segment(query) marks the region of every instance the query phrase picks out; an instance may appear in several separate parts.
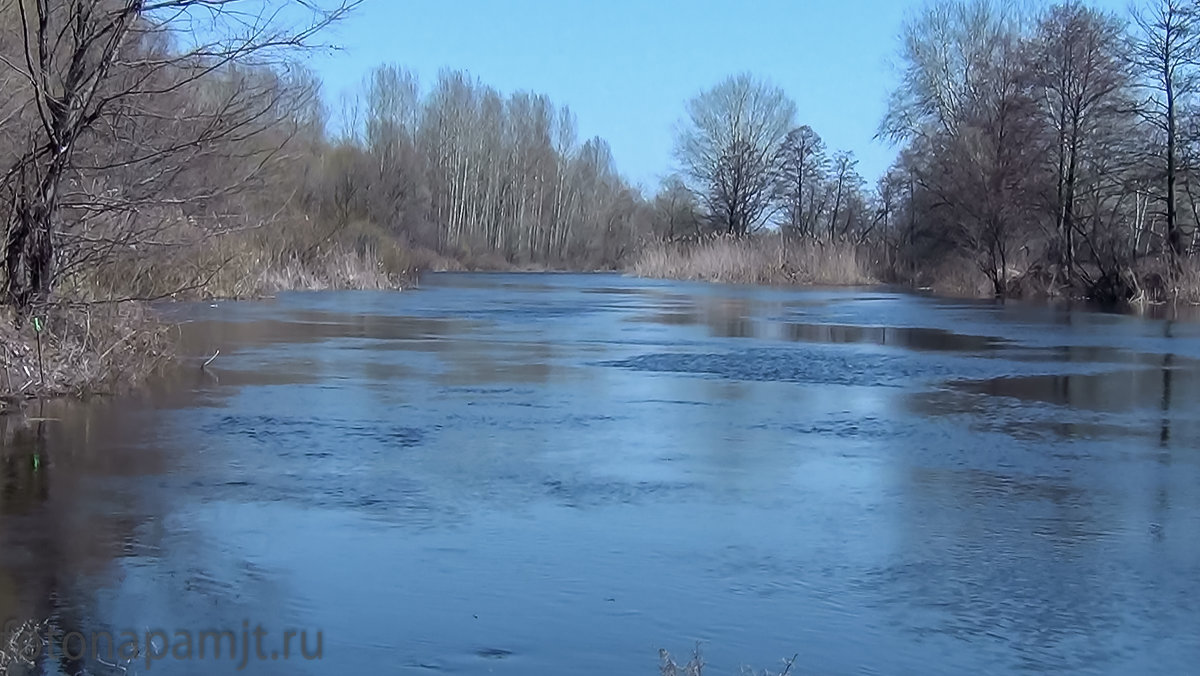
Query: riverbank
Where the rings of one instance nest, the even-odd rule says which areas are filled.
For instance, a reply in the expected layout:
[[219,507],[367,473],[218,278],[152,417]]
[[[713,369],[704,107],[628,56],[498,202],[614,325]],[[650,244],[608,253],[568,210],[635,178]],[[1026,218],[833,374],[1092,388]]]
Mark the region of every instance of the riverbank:
[[97,305],[61,304],[48,307],[19,322],[7,309],[0,318],[0,389],[1,411],[19,408],[24,400],[37,397],[70,396],[116,392],[134,386],[169,360],[174,352],[171,328],[160,321],[144,302],[123,302]]
[[[948,298],[995,299],[995,284],[976,266],[955,256],[948,256],[936,266],[922,270],[905,269],[869,244],[832,243],[813,240],[791,241],[772,235],[739,239],[719,238],[696,241],[653,244],[642,251],[625,270],[628,274],[648,278],[725,283],[788,286],[852,286],[890,283]],[[1135,268],[1105,275],[1089,270],[1090,283],[1067,284],[1054,270],[1039,265],[1014,265],[1007,269],[1005,298],[1035,300],[1074,300],[1128,307],[1135,311],[1153,306],[1200,304],[1200,262],[1187,258],[1178,274],[1170,274],[1161,260],[1146,258]]]
[[[219,241],[198,250],[181,249],[175,257],[127,261],[127,265],[100,272],[85,281],[64,284],[59,301],[19,323],[9,309],[0,320],[0,400],[7,402],[0,410],[31,398],[118,393],[134,387],[175,358],[173,327],[159,320],[149,301],[243,300],[270,297],[287,290],[399,290],[414,284],[423,271],[518,272],[553,272],[554,266],[516,264],[496,254],[452,257],[421,248],[401,245],[393,239],[377,238],[356,249],[344,241],[315,247],[278,249],[237,239]],[[991,298],[989,280],[965,263],[948,260],[938,267],[899,280],[895,270],[880,262],[872,246],[784,240],[777,236],[742,239],[719,238],[697,242],[661,243],[643,248],[624,269],[624,273],[645,278],[782,286],[858,286],[891,283],[949,298]],[[1151,286],[1161,275],[1151,270],[1129,278],[1138,296],[1120,306],[1126,311],[1154,316],[1178,316],[1180,310],[1200,303],[1200,267],[1188,265],[1174,289]],[[1072,301],[1085,300],[1036,269],[1012,274],[1010,298]],[[213,269],[196,284],[198,270]]]
[[564,272],[569,270],[545,265],[513,263],[496,254],[447,256],[421,247],[399,245],[395,240],[379,239],[358,251],[340,243],[301,253],[295,248],[280,250],[242,240],[217,241],[203,248],[178,250],[171,257],[132,259],[83,279],[67,280],[58,299],[20,322],[10,308],[0,310],[0,413],[19,409],[29,399],[116,394],[133,388],[176,359],[176,327],[162,320],[153,308],[154,303],[169,302],[266,299],[286,291],[361,290],[402,290],[416,284],[422,272]]
[[172,258],[129,261],[122,267],[100,271],[84,280],[69,280],[54,301],[20,319],[9,307],[0,312],[0,412],[19,409],[27,399],[115,394],[132,389],[176,358],[176,329],[153,310],[153,302],[256,299],[292,290],[400,290],[414,282],[421,266],[448,265],[428,252],[405,252],[398,247],[355,250],[338,245],[305,256],[272,254],[264,248],[235,243],[219,243],[201,253],[184,250]]

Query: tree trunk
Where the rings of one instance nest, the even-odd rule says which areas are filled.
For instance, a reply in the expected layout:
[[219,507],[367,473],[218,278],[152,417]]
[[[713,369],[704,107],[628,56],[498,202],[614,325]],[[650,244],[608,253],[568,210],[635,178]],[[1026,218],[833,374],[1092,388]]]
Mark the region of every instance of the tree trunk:
[[1177,176],[1176,157],[1176,114],[1174,92],[1172,85],[1171,78],[1166,77],[1167,127],[1166,216],[1166,235],[1168,246],[1168,257],[1173,271],[1178,269],[1182,252],[1182,239],[1177,220],[1176,189]]

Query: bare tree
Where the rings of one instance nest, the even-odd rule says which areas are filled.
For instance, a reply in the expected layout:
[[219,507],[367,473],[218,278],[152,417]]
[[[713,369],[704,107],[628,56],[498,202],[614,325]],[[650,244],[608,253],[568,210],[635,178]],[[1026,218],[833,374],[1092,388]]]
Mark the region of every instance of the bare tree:
[[712,218],[730,235],[744,235],[762,224],[771,212],[777,173],[775,166],[779,145],[794,126],[795,106],[779,88],[745,74],[731,77],[692,99],[687,105],[687,117],[676,138],[675,154],[692,187],[703,200]]
[[[830,241],[843,237],[851,230],[855,206],[861,206],[855,203],[861,200],[862,179],[856,170],[857,161],[851,151],[841,151],[835,154],[831,179],[831,188],[834,198],[829,220],[828,237]],[[847,216],[842,209],[847,206],[851,207]],[[839,229],[838,224],[840,220],[844,220],[844,225]]]
[[1036,187],[1039,134],[1027,65],[1022,53],[1023,18],[1014,7],[981,0],[947,0],[934,5],[905,28],[902,55],[906,63],[905,77],[892,98],[880,134],[920,146],[923,157],[911,164],[917,184],[932,196],[940,217],[929,220],[945,228],[951,240],[972,259],[990,281],[997,296],[1006,294],[1012,248],[1021,228],[1030,222],[1028,210]]
[[1079,244],[1076,236],[1086,237],[1088,246],[1095,246],[1095,219],[1101,212],[1091,210],[1091,223],[1083,222],[1086,198],[1103,199],[1100,195],[1088,194],[1111,187],[1104,179],[1116,152],[1118,136],[1128,134],[1132,104],[1130,97],[1131,77],[1122,50],[1124,43],[1123,26],[1116,18],[1076,2],[1051,6],[1039,19],[1037,27],[1030,39],[1029,53],[1036,88],[1035,97],[1053,137],[1051,152],[1054,180],[1053,206],[1054,228],[1057,239],[1051,256],[1062,269],[1066,282],[1074,281],[1077,275],[1090,276],[1076,266]]
[[789,132],[780,146],[777,159],[778,183],[776,188],[783,215],[782,227],[791,233],[810,236],[815,236],[815,221],[818,216],[817,199],[825,184],[829,167],[829,162],[823,140],[810,126],[804,125]]
[[980,89],[991,75],[992,58],[1005,37],[1020,33],[1024,16],[1011,0],[942,0],[933,3],[902,27],[900,59],[903,64],[900,85],[889,94],[887,112],[880,128],[880,135],[895,140],[905,140],[939,133],[953,135],[970,114]]
[[[546,96],[525,91],[504,96],[463,71],[442,70],[430,90],[422,93],[414,76],[394,66],[383,66],[369,76],[364,93],[365,133],[353,133],[335,152],[368,156],[375,166],[358,190],[365,209],[355,215],[366,226],[381,226],[411,243],[474,263],[514,262],[597,266],[630,249],[642,234],[644,205],[616,171],[608,144],[597,138],[579,144],[575,116],[566,107],[556,107]],[[349,186],[337,180],[326,184],[322,204],[333,205]]]
[[[155,245],[156,227],[145,217],[148,205],[176,210],[183,219],[199,220],[215,197],[249,184],[252,175],[234,174],[216,182],[198,179],[194,174],[235,158],[252,174],[268,164],[284,138],[257,147],[255,142],[278,131],[300,91],[266,66],[281,64],[293,50],[311,47],[318,32],[347,13],[355,2],[342,0],[326,10],[300,0],[19,0],[16,4],[21,38],[15,55],[5,55],[3,67],[19,74],[28,106],[17,132],[24,141],[5,162],[0,187],[8,195],[7,236],[4,248],[5,302],[22,309],[46,300],[67,269],[94,266],[118,250]],[[304,14],[299,23],[285,22],[289,7]]]
[[1194,0],[1155,0],[1149,6],[1133,13],[1137,31],[1130,49],[1130,59],[1141,75],[1141,86],[1148,92],[1140,109],[1144,118],[1164,135],[1165,141],[1161,153],[1163,175],[1166,247],[1173,268],[1177,268],[1183,251],[1183,236],[1179,226],[1177,188],[1179,152],[1179,112],[1195,92],[1200,80],[1197,70],[1197,62],[1200,58],[1200,10]]
[[653,201],[654,217],[653,229],[658,237],[665,241],[673,241],[680,238],[697,237],[701,235],[701,218],[699,206],[696,202],[694,194],[688,189],[682,178],[677,175],[672,175],[664,179]]

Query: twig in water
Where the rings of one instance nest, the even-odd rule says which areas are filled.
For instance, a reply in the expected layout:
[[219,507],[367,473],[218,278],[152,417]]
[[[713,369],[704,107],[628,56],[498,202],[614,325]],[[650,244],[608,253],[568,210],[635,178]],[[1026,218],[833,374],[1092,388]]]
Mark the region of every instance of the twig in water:
[[214,352],[214,354],[205,361],[201,366],[202,370],[206,369],[217,357],[220,353],[219,349]]

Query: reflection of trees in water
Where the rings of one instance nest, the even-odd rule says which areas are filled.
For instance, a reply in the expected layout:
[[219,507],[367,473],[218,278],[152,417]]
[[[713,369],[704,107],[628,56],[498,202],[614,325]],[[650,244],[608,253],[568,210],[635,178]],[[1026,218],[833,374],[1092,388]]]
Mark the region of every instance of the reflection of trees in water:
[[998,378],[982,381],[968,381],[952,384],[955,388],[964,392],[1016,399],[1029,404],[1043,403],[1077,409],[1110,412],[1132,412],[1139,409],[1150,410],[1161,408],[1164,393],[1175,387],[1182,387],[1200,394],[1200,382],[1194,372],[1175,373],[1173,358],[1164,358],[1159,369],[1135,369],[1095,374],[1064,374]]
[[649,314],[636,316],[635,320],[671,326],[705,326],[712,337],[735,338],[750,338],[759,336],[765,323],[754,317],[770,309],[765,303],[746,298],[730,297],[685,297],[659,307]]
[[752,318],[758,308],[756,303],[744,298],[706,298],[699,308],[702,320],[714,337],[738,338],[752,338],[758,335],[757,321]]
[[549,340],[536,342],[490,343],[469,341],[455,341],[440,351],[440,357],[450,369],[436,377],[439,384],[446,386],[546,383],[556,374],[564,371],[553,364],[561,351]]
[[[1160,446],[1165,447],[1170,441],[1170,413],[1172,402],[1172,378],[1175,355],[1169,353],[1162,356],[1162,393],[1161,404],[1162,418],[1160,434]],[[1166,321],[1164,325],[1164,337],[1169,338],[1173,336],[1174,321]]]
[[[0,619],[20,621],[31,620],[40,621],[55,615],[62,624],[74,625],[70,608],[60,608],[55,601],[64,595],[65,538],[73,537],[52,492],[54,468],[47,442],[47,428],[57,421],[38,420],[32,421],[18,417],[0,418],[0,433],[3,437],[4,449],[0,461],[3,471],[0,487],[0,557]],[[60,665],[68,673],[77,673],[83,665],[67,662]]]
[[5,515],[26,514],[35,506],[45,501],[48,496],[47,473],[44,469],[43,459],[46,421],[31,421],[21,415],[0,416],[0,445],[3,449],[0,459],[3,474],[0,483],[0,513]]
[[[908,398],[908,409],[917,415],[934,417],[970,415],[972,426],[983,429],[1005,429],[1016,438],[1046,431],[1063,438],[1095,436],[1107,427],[1122,428],[1121,436],[1150,438],[1161,447],[1181,447],[1200,438],[1200,422],[1180,403],[1200,400],[1200,362],[1168,354],[1129,354],[1119,369],[1106,358],[1100,363],[1114,369],[1100,372],[1010,376],[979,380],[952,381],[938,391],[921,393]],[[1057,350],[1064,362],[1092,364],[1096,355],[1095,348],[1062,347]]]
[[28,551],[22,547],[16,534],[25,535],[24,531],[38,522],[28,516],[46,501],[49,493],[48,476],[41,463],[39,437],[42,433],[42,424],[29,422],[17,415],[0,416],[0,623],[13,619],[20,619],[47,616],[45,603],[53,589],[52,579],[32,579],[30,567],[22,564],[28,559],[36,559],[40,553]]
[[1028,667],[1056,671],[1088,665],[1091,656],[1063,650],[1081,635],[1119,637],[1123,612],[1122,593],[1110,586],[1110,565],[1103,555],[1106,529],[1113,527],[1106,505],[1096,503],[1094,495],[1064,479],[985,469],[913,467],[905,489],[893,503],[896,549],[901,558],[872,573],[866,585],[898,613],[897,624],[911,629],[985,644],[997,639],[1022,648],[1018,660],[1029,660]]
[[[1102,362],[1113,371],[1000,378],[960,383],[906,397],[906,408],[930,424],[942,422],[953,451],[938,455],[921,443],[897,443],[894,453],[898,469],[911,473],[892,517],[905,559],[878,572],[883,583],[876,590],[908,616],[897,622],[940,633],[986,642],[991,637],[1024,647],[1030,667],[1057,671],[1089,665],[1084,650],[1102,651],[1120,642],[1132,623],[1150,624],[1138,630],[1150,634],[1186,620],[1186,612],[1154,606],[1172,589],[1186,594],[1192,583],[1173,574],[1195,557],[1184,527],[1195,507],[1194,463],[1172,461],[1191,457],[1200,430],[1194,403],[1200,393],[1200,364],[1176,354],[1097,354],[1097,348],[1061,348],[1063,361]],[[1162,336],[1172,339],[1173,325],[1166,323]],[[1084,646],[1079,636],[1093,637]]]
[[[97,491],[96,480],[157,471],[162,467],[158,454],[139,448],[135,426],[110,405],[82,405],[66,401],[34,404],[25,416],[0,416],[0,621],[52,618],[50,627],[60,632],[87,631],[88,582],[110,577],[115,560],[122,556],[124,546],[144,520],[132,498],[115,491]],[[63,673],[80,673],[84,666],[56,653]]]
[[644,321],[670,326],[702,325],[707,328],[710,336],[722,338],[751,338],[771,336],[794,342],[834,344],[869,344],[901,347],[918,351],[949,352],[982,352],[1006,348],[1007,341],[991,336],[962,334],[936,328],[796,322],[782,320],[790,313],[789,302],[770,302],[750,297],[721,297],[705,296],[689,298],[684,302],[634,317],[635,321]]

